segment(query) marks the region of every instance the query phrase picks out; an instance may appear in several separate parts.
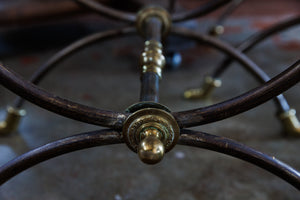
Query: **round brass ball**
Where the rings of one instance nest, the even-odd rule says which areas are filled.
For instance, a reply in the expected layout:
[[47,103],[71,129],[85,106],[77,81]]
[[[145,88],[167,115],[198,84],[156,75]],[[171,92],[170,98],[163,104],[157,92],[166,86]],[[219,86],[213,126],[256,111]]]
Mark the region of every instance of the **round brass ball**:
[[149,136],[147,137],[141,141],[138,147],[138,153],[139,157],[144,163],[151,164],[155,164],[162,160],[165,151],[164,146],[164,145],[157,137],[153,136]]

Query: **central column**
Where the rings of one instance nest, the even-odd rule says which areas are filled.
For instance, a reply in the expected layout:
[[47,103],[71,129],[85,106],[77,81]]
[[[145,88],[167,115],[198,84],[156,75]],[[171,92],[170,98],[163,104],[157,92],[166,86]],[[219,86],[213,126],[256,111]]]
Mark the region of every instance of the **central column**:
[[170,26],[170,20],[168,20],[169,17],[166,11],[158,7],[150,7],[143,10],[138,14],[137,25],[138,30],[143,36],[146,40],[145,42],[144,51],[141,56],[140,62],[141,74],[141,84],[140,101],[144,102],[145,101],[158,102],[159,96],[159,82],[162,76],[162,70],[166,63],[165,58],[163,54],[161,41],[163,36],[167,34],[166,30],[168,30]]
[[168,108],[158,103],[159,97],[159,83],[162,76],[162,70],[166,62],[163,53],[161,41],[162,37],[166,36],[170,28],[171,22],[170,16],[167,11],[159,7],[149,7],[139,11],[137,18],[137,28],[140,33],[145,39],[144,50],[141,55],[140,63],[141,77],[141,81],[140,102],[131,106],[127,110],[127,112],[131,113],[124,123],[123,126],[123,133],[124,139],[129,148],[138,154],[142,162],[149,164],[155,164],[159,162],[163,159],[165,153],[171,150],[176,144],[178,140],[180,130],[178,124]]

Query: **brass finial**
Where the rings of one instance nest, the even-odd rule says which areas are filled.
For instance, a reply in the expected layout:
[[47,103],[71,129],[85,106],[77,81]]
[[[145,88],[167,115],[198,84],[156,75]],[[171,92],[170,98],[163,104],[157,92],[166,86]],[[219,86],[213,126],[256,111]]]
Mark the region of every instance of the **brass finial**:
[[144,137],[139,144],[137,149],[139,157],[144,163],[151,164],[155,164],[162,160],[163,156],[164,156],[165,150],[164,145],[161,140],[162,134],[158,129],[151,127],[149,127],[141,133],[141,138]]
[[145,163],[150,164],[155,164],[162,160],[165,153],[169,151],[174,147],[177,142],[179,135],[179,128],[176,121],[173,116],[169,113],[163,110],[155,108],[145,108],[135,112],[128,117],[124,124],[123,129],[123,135],[126,143],[128,147],[138,154],[140,159]]

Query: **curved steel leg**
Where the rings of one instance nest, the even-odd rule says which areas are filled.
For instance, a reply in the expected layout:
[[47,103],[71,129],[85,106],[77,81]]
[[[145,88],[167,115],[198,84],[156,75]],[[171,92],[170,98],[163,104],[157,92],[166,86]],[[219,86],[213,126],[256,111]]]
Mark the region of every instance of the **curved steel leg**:
[[[50,143],[35,149],[16,158],[1,167],[0,168],[0,184],[2,184],[21,172],[39,163],[64,154],[78,150],[97,146],[122,143],[123,141],[121,134],[112,130],[103,130],[101,131],[96,131],[73,136]],[[291,167],[274,158],[272,158],[262,153],[229,139],[204,133],[182,129],[179,144],[203,148],[230,155],[251,163],[264,169],[283,179],[298,189],[300,189],[300,173]]]
[[[229,56],[237,60],[241,64],[252,74],[260,81],[265,82],[261,80],[269,80],[269,78],[261,68],[260,68],[243,54],[242,54],[238,51],[225,43],[219,41],[214,38],[191,31],[186,29],[180,28],[174,28],[173,31],[174,34],[197,40],[198,41],[211,46],[220,50],[227,54]],[[293,123],[287,123],[283,120],[282,119],[285,131],[292,135],[299,135],[299,131],[298,127],[300,123],[296,117],[290,117],[289,121],[293,120]],[[283,96],[283,95],[279,93],[279,95],[274,99],[279,108],[281,108],[279,112],[281,113],[285,113],[290,111],[290,108],[287,102]],[[259,76],[255,76],[258,74],[263,75],[264,79]],[[207,87],[210,88],[211,91],[211,87]]]
[[[104,6],[101,4],[95,1],[91,0],[74,0],[74,1],[83,5],[105,16],[115,19],[130,22],[134,22],[136,21],[136,17],[135,13],[130,13],[121,11]],[[172,21],[174,22],[178,22],[187,20],[203,16],[219,8],[233,0],[212,0],[200,7],[193,10],[181,13],[174,13],[172,16]]]
[[213,36],[217,36],[223,34],[224,32],[224,26],[225,21],[239,6],[244,0],[233,0],[227,7],[224,12],[220,15],[213,26],[209,29],[208,33]]
[[300,81],[300,60],[299,60],[291,66],[286,70],[275,77],[261,86],[247,92],[241,95],[223,102],[209,106],[192,110],[173,113],[173,114],[181,128],[190,127],[209,123],[221,120],[249,110],[271,99],[296,84]]
[[[237,48],[241,51],[245,53],[247,52],[266,39],[277,33],[285,30],[292,27],[300,24],[300,16],[297,16],[274,25],[267,29],[257,33],[251,36],[239,45]],[[290,107],[283,95],[277,97],[278,100],[276,104],[278,108],[278,117],[283,127],[284,132],[292,136],[300,136],[300,122],[295,114],[295,110],[290,108]],[[205,81],[201,88],[193,89],[186,92],[188,96],[186,97],[190,98],[190,96],[197,98],[204,98],[211,94],[211,93],[216,87],[210,82]],[[220,81],[220,76],[228,69],[233,60],[230,58],[227,58],[218,66],[211,76],[209,76],[211,80]],[[263,71],[259,72],[259,73],[252,74],[258,78],[260,82],[266,82],[271,78]]]
[[121,129],[122,125],[126,118],[126,114],[110,111],[97,109],[97,108],[90,107],[70,101],[61,98],[55,95],[49,93],[43,90],[29,82],[24,80],[18,75],[10,71],[6,68],[0,65],[0,83],[6,88],[27,100],[41,107],[53,112],[69,118],[88,123],[102,126],[107,127],[111,127],[117,129]]
[[117,10],[103,5],[93,0],[72,0],[74,1],[89,8],[94,11],[95,11],[100,14],[111,18],[128,22],[134,22],[136,21],[136,17],[135,13],[130,13]]
[[[131,34],[136,32],[135,28],[127,27],[119,29],[106,31],[92,34],[74,42],[57,53],[53,56],[46,62],[38,68],[38,69],[32,76],[29,81],[36,85],[38,85],[43,78],[56,67],[58,63],[59,63],[69,56],[70,56],[79,50],[83,48],[92,43],[102,41],[106,39],[110,39],[127,35]],[[25,115],[25,110],[21,109],[25,101],[22,97],[18,96],[15,101],[13,106],[10,106],[6,114],[6,119],[0,123],[0,134],[7,134],[16,130],[21,117]],[[21,115],[17,113],[22,113]]]
[[[259,67],[251,60],[246,56],[234,48],[227,44],[218,40],[215,38],[210,36],[199,34],[199,33],[182,28],[173,28],[173,33],[177,35],[182,36],[196,40],[204,44],[206,44],[223,52],[229,56],[235,59],[241,64],[252,74],[260,81],[259,77],[255,76],[257,74],[265,74],[260,67]],[[289,106],[283,96],[284,95],[279,95],[274,99],[276,104],[283,106],[284,110],[288,110]],[[213,79],[212,83],[216,82],[218,80]],[[212,88],[211,84],[206,88]],[[263,83],[265,82],[264,80]]]
[[[251,36],[243,42],[237,47],[237,49],[245,53],[250,50],[265,39],[281,31],[285,30],[294,26],[300,23],[300,16],[296,16],[288,20],[286,20],[267,29],[257,33]],[[233,61],[231,58],[228,58],[221,62],[221,63],[212,74],[213,75],[207,76],[211,79],[220,81],[220,76],[228,69],[230,65]],[[202,92],[198,92],[195,96],[195,98],[205,98],[211,93],[214,88],[216,88],[215,86],[205,81],[202,87],[195,90],[200,91]],[[279,100],[277,104],[278,107],[281,113],[289,110],[290,109],[288,104],[284,97],[282,96]],[[270,79],[268,75],[263,71],[259,71],[261,72],[257,71],[256,72],[252,74],[261,82],[265,82],[269,80]]]
[[172,16],[172,20],[173,22],[177,22],[184,21],[200,17],[205,15],[227,4],[233,0],[212,0],[202,6],[193,10],[181,13],[174,13]]
[[98,146],[106,145],[123,143],[122,137],[120,133],[113,130],[101,130],[97,131],[89,132],[72,136],[53,142],[47,144],[35,149],[28,152],[12,160],[4,165],[0,167],[0,185],[19,173],[37,164],[55,157],[71,152],[87,148]]
[[179,144],[203,148],[232,156],[248,162],[262,168],[286,181],[292,185],[300,191],[300,173],[291,167],[284,163],[274,157],[271,157],[244,145],[234,141],[226,138],[205,133],[188,130],[181,130],[181,136],[179,140]]
[[[286,20],[277,24],[276,24],[269,28],[255,34],[251,36],[243,42],[236,48],[244,53],[246,53],[247,52],[266,39],[279,32],[283,31],[296,25],[300,24],[300,16],[296,16],[288,20]],[[219,78],[230,65],[233,61],[231,58],[227,58],[219,65],[213,73],[212,76],[214,78]],[[252,75],[256,76],[260,81],[266,81],[270,78],[267,74],[263,73],[259,73],[255,74]]]
[[[118,37],[126,36],[130,34],[132,34],[136,32],[135,28],[131,27],[127,27],[125,28],[124,28],[113,30],[106,31],[93,34],[90,35],[76,41],[66,47],[58,52],[49,59],[42,65],[39,67],[37,71],[33,74],[29,80],[31,82],[36,85],[37,85],[41,82],[40,81],[44,79],[47,74],[54,69],[57,65],[58,64],[68,57],[85,47],[96,42],[100,42],[108,39],[112,39]],[[20,109],[24,103],[24,99],[20,98],[22,97],[17,97],[15,101],[14,106],[15,108]]]

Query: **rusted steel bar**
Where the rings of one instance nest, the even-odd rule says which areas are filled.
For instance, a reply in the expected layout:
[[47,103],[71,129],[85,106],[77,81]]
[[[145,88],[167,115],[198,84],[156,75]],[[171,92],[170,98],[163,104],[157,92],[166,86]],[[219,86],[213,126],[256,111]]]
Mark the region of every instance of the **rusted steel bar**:
[[[95,1],[91,0],[73,0],[105,16],[115,19],[130,22],[135,22],[136,20],[136,16],[134,13],[130,13],[113,9],[105,6]],[[178,22],[187,20],[203,16],[219,8],[233,0],[212,0],[207,3],[194,10],[181,13],[174,13],[172,16],[172,21],[174,22]]]
[[[265,74],[265,72],[250,59],[245,55],[236,49],[229,45],[213,37],[207,35],[203,35],[199,33],[186,29],[178,28],[174,28],[172,32],[175,34],[189,38],[194,39],[201,43],[211,46],[223,52],[228,56],[234,59],[244,66],[245,69],[250,73],[260,82],[264,83],[258,74]],[[284,109],[283,111],[289,110],[289,106],[283,96],[281,94],[274,98],[275,103],[281,108]]]
[[[23,171],[33,166],[42,162],[61,155],[83,149],[98,146],[124,143],[120,133],[112,130],[102,130],[100,131],[95,131],[76,135],[59,140],[45,145],[30,151],[12,160],[1,167],[0,168],[0,184],[2,184]],[[188,130],[182,130],[180,135],[179,144],[197,147],[211,150],[233,156],[253,164],[266,170],[283,179],[298,189],[300,189],[300,174],[296,170],[274,158],[272,158],[262,153],[229,139],[200,132]]]
[[214,35],[219,35],[223,33],[224,31],[224,29],[223,24],[224,24],[226,19],[235,11],[244,0],[233,0],[225,9],[217,19],[216,21],[209,31],[209,34]]
[[37,164],[50,159],[67,153],[72,152],[83,149],[99,146],[115,144],[123,143],[122,134],[113,130],[100,130],[98,131],[88,132],[72,136],[53,142],[49,143],[38,148],[32,150],[10,161],[4,165],[0,167],[0,186],[11,178],[25,170]]
[[[245,53],[252,49],[252,48],[269,37],[279,32],[283,31],[296,25],[300,24],[300,16],[297,16],[276,24],[267,29],[261,31],[251,36],[243,42],[237,47],[237,49]],[[219,65],[213,73],[212,76],[215,78],[219,78],[229,66],[233,61],[231,58],[227,58]],[[265,82],[269,79],[269,78],[267,74],[263,73],[261,74],[259,73],[255,75],[261,80]]]
[[230,139],[201,132],[189,130],[181,130],[181,135],[179,140],[179,144],[197,147],[206,149],[229,155],[240,159],[246,161],[266,170],[271,173],[277,176],[286,181],[299,190],[300,190],[300,173],[296,170],[284,163],[274,157],[271,157],[244,145]]
[[161,19],[160,19],[157,17],[149,17],[149,19],[146,19],[145,26],[145,36],[146,40],[153,40],[161,42],[161,38],[162,30],[163,27]]
[[207,35],[202,34],[185,28],[178,27],[174,27],[171,32],[172,33],[179,36],[184,37],[195,40],[200,43],[206,45],[210,46],[217,49],[227,55],[235,59],[247,69],[250,73],[254,74],[258,73],[262,73],[260,68],[250,59],[245,55],[230,45],[217,39],[217,38]]
[[[245,53],[252,49],[252,48],[269,37],[281,31],[285,30],[294,26],[300,24],[300,16],[296,16],[288,20],[286,20],[277,24],[276,24],[269,28],[255,34],[251,36],[243,42],[237,47],[237,49]],[[221,63],[216,69],[213,73],[212,76],[214,78],[220,78],[220,77],[229,67],[232,62],[235,62],[230,58],[228,56],[228,58],[221,62]],[[278,107],[279,111],[279,112],[283,112],[287,111],[291,108],[290,107],[287,101],[283,95],[278,95],[280,96],[277,96],[276,106]],[[267,81],[271,78],[262,70],[261,71],[257,71],[253,73],[252,74],[262,83]]]
[[70,101],[49,93],[27,81],[24,80],[18,75],[4,67],[0,63],[0,83],[5,87],[28,101],[33,103],[43,108],[66,117],[76,120],[88,123],[116,129],[121,129],[126,117],[126,114],[111,111],[103,110],[87,106]]
[[135,22],[136,20],[136,16],[134,13],[130,13],[122,11],[121,11],[104,6],[98,2],[97,2],[93,0],[72,0],[91,9],[107,17],[128,22]]
[[159,98],[159,76],[155,73],[151,72],[147,72],[141,76],[141,88],[140,97],[140,101],[147,101],[158,102]]
[[[31,77],[29,81],[36,85],[38,85],[42,79],[62,61],[76,52],[85,47],[96,42],[99,42],[104,40],[111,39],[118,37],[124,36],[135,33],[136,29],[132,27],[127,27],[125,28],[124,28],[113,30],[106,31],[93,34],[92,34],[74,42],[60,51],[58,52],[43,64],[38,69]],[[20,97],[17,97],[14,103],[14,107],[20,109],[23,105],[25,100]]]
[[225,10],[220,16],[217,20],[216,23],[216,25],[223,25],[224,22],[236,9],[244,0],[233,0],[228,6]]
[[300,60],[296,62],[283,72],[264,84],[241,95],[223,102],[209,106],[201,108],[185,111],[173,113],[173,114],[181,128],[195,126],[209,123],[225,119],[229,117],[233,116],[251,109],[271,99],[277,95],[285,91],[300,81]]
[[159,84],[161,71],[160,73],[155,71],[156,67],[160,66],[153,66],[158,64],[156,59],[161,57],[158,55],[161,51],[160,47],[156,46],[156,45],[160,44],[161,40],[162,28],[162,23],[160,19],[156,17],[151,17],[148,19],[146,19],[145,26],[145,36],[146,40],[145,47],[144,51],[141,57],[142,64],[141,65],[142,69],[141,78],[141,84],[140,101],[149,101],[158,102],[159,98]]
[[232,1],[233,0],[212,0],[207,3],[193,10],[181,13],[174,13],[172,16],[172,21],[174,22],[178,22],[196,18],[203,16],[223,6]]

